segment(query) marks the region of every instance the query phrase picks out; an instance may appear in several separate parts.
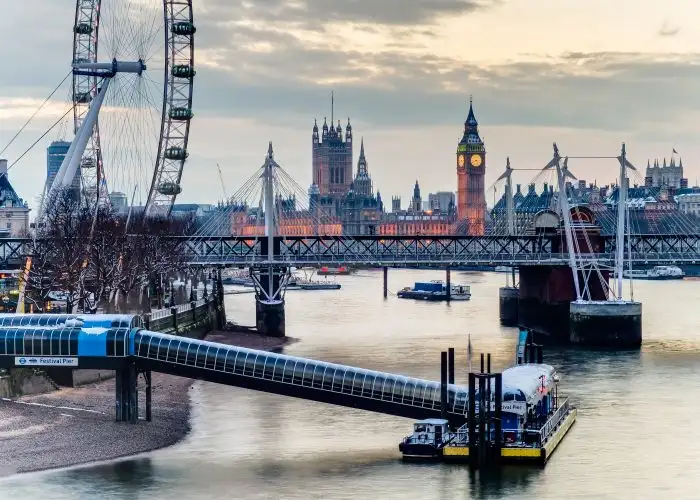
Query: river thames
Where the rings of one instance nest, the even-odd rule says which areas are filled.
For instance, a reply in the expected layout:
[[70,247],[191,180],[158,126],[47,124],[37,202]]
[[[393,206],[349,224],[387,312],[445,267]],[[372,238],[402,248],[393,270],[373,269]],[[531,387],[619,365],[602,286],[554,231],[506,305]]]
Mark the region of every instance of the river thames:
[[[198,382],[192,388],[192,431],[180,444],[139,457],[99,465],[15,476],[0,481],[1,498],[24,499],[242,499],[377,498],[386,499],[527,498],[550,499],[699,498],[700,443],[694,424],[700,414],[700,313],[700,280],[690,280],[634,283],[635,299],[643,301],[643,346],[640,351],[612,353],[566,349],[544,350],[545,362],[556,366],[561,377],[560,393],[568,396],[579,409],[577,422],[545,468],[509,467],[491,475],[471,474],[466,466],[408,464],[402,463],[397,444],[411,429],[411,420]],[[494,369],[499,370],[513,363],[518,331],[498,326],[498,288],[506,282],[503,274],[453,272],[453,283],[471,285],[471,302],[427,303],[390,298],[382,300],[382,271],[363,271],[353,276],[339,277],[343,290],[316,292],[290,291],[287,295],[287,334],[299,340],[284,349],[290,354],[438,380],[440,351],[452,346],[458,349],[457,383],[466,383],[466,335],[471,334],[476,367],[479,352],[492,352]],[[244,325],[255,323],[252,294],[226,296],[228,317]],[[435,271],[389,270],[389,287],[393,292],[418,280],[444,279],[444,273]]]

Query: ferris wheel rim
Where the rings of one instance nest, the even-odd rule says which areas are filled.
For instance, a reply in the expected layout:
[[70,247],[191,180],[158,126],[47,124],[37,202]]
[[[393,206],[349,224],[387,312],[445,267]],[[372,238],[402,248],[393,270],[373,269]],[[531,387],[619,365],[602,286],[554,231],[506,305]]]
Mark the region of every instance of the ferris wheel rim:
[[[163,30],[165,41],[163,47],[163,61],[164,69],[160,127],[155,162],[147,167],[153,170],[144,215],[160,214],[169,216],[176,198],[181,190],[180,185],[188,148],[194,81],[194,35],[195,31],[192,4],[192,0],[162,0],[163,10]],[[76,0],[75,15],[73,29],[73,62],[97,62],[100,30],[100,14],[102,3],[109,0]],[[89,98],[93,98],[98,89],[98,77],[79,75],[74,73],[71,90],[74,132],[78,129],[89,106]],[[88,180],[83,183],[83,191],[88,183],[100,198],[101,181],[104,177],[104,166],[102,160],[99,121],[93,129],[90,148],[94,162],[87,165],[96,171],[93,177],[81,163],[81,178]],[[190,77],[177,76],[173,68],[175,64],[190,68]],[[173,148],[184,153],[174,159],[165,154]],[[190,29],[175,30],[174,24],[182,26],[189,24]],[[187,110],[185,117],[176,115],[183,109]],[[170,192],[164,187],[171,187]]]

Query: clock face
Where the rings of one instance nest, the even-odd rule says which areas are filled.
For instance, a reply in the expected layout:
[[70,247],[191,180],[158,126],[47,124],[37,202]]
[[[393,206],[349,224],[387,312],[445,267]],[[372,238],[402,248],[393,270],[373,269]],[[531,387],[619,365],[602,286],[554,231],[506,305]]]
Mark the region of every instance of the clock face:
[[482,162],[481,156],[477,154],[471,155],[470,162],[473,167],[477,167],[481,166]]
[[461,155],[458,155],[458,166],[460,167],[464,167],[465,161],[465,157],[463,154],[459,154]]

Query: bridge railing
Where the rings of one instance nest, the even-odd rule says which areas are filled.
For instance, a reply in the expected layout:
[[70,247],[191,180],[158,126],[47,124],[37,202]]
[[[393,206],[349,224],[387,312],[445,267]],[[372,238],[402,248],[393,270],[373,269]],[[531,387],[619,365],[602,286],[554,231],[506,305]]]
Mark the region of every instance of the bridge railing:
[[167,308],[155,310],[143,316],[144,323],[148,330],[172,333],[183,333],[197,327],[202,323],[210,319],[209,317],[216,305],[216,299],[213,295],[209,297]]

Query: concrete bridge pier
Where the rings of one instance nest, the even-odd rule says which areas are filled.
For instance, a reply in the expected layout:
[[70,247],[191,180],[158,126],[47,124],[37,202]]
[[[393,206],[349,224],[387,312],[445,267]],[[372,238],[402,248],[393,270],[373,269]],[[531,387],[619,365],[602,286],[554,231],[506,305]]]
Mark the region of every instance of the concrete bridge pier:
[[512,287],[508,286],[499,288],[499,312],[500,324],[504,326],[518,326],[519,289],[516,287]]
[[285,337],[285,302],[284,297],[288,275],[288,268],[281,266],[267,266],[257,269],[250,269],[256,289],[256,327],[259,333],[273,337]]
[[638,348],[642,342],[642,303],[630,301],[616,301],[598,302],[582,301],[570,303],[570,326],[569,339],[571,343],[584,346],[613,348]]

